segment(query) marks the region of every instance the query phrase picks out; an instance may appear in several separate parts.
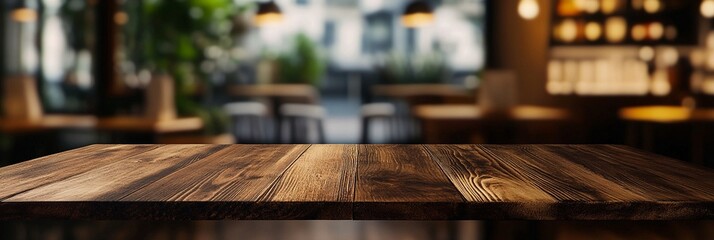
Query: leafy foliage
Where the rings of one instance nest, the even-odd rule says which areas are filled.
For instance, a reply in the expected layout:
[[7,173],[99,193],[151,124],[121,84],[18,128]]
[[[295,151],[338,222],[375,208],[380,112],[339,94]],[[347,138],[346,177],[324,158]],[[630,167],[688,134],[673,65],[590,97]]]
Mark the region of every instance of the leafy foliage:
[[204,107],[189,97],[196,91],[196,79],[201,77],[197,67],[206,57],[200,49],[205,49],[210,46],[221,45],[229,45],[233,42],[231,37],[234,16],[246,10],[247,7],[234,4],[232,0],[145,0],[141,8],[143,35],[140,39],[143,57],[154,70],[171,75],[176,82],[176,105],[179,115],[200,116],[203,120],[205,125],[204,129],[206,134],[213,135],[227,132],[228,121],[226,115],[216,108]]
[[307,35],[302,33],[295,36],[292,47],[290,50],[280,55],[276,58],[279,68],[279,81],[283,83],[305,83],[315,85],[319,85],[325,69],[325,63],[321,56],[317,46]]
[[381,64],[376,65],[377,71],[383,80],[389,83],[402,84],[417,83],[440,83],[444,81],[449,70],[447,66],[445,58],[442,55],[435,53],[434,53],[415,56],[408,56],[396,54],[392,54],[386,57]]

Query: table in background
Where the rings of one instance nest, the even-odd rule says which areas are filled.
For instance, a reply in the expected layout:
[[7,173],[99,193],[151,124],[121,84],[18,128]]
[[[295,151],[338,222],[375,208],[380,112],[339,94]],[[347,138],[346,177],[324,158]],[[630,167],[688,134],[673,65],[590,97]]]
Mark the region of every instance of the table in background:
[[320,97],[319,93],[314,86],[307,84],[260,84],[256,85],[236,85],[229,87],[228,92],[231,96],[237,97],[260,98],[268,98],[272,101],[275,101],[273,105],[279,105],[283,103],[303,103],[316,104],[320,102]]
[[607,145],[329,145],[93,145],[79,149],[49,156],[0,169],[0,219],[124,219],[141,220],[266,219],[421,220],[468,219],[493,220],[694,220],[714,218],[714,177],[714,171],[627,147]]
[[159,121],[137,116],[115,116],[111,117],[99,118],[97,125],[97,129],[112,134],[118,134],[129,133],[145,135],[141,137],[146,137],[148,142],[154,143],[158,142],[160,138],[168,135],[186,133],[197,132],[203,129],[203,120],[199,117],[185,117],[168,120]]
[[85,115],[45,115],[36,121],[5,119],[0,118],[0,132],[11,134],[22,133],[48,131],[62,129],[93,129],[97,123],[97,117]]
[[[423,105],[414,107],[412,111],[414,116],[421,121],[423,138],[425,143],[448,143],[456,137],[472,137],[469,135],[479,132],[486,134],[486,141],[505,142],[511,143],[514,139],[516,134],[525,134],[521,132],[516,132],[519,124],[536,124],[541,123],[553,125],[552,123],[568,123],[574,121],[574,118],[568,110],[558,108],[522,105],[503,111],[487,111],[475,104],[445,104],[441,105]],[[547,129],[551,130],[560,131],[562,124],[555,129]],[[471,140],[469,139],[456,139],[460,142]],[[557,141],[558,136],[552,141]]]
[[627,141],[629,145],[636,146],[640,146],[644,149],[651,151],[655,151],[655,127],[659,125],[669,126],[676,125],[687,125],[691,126],[691,152],[693,162],[700,164],[705,163],[704,153],[705,149],[704,137],[707,133],[711,133],[711,125],[714,124],[714,109],[707,109],[697,108],[693,109],[679,106],[640,106],[621,109],[619,113],[621,119],[628,122],[628,132]]
[[465,88],[449,84],[385,84],[381,85],[377,85],[372,88],[372,93],[377,96],[387,97],[404,100],[411,106],[415,106],[421,104],[447,103],[452,102],[462,102],[466,101],[471,102],[475,102],[474,93],[473,95],[474,90],[469,90]]
[[0,152],[0,165],[18,161],[26,160],[51,153],[66,150],[68,146],[61,144],[62,140],[60,134],[64,130],[92,130],[96,127],[97,121],[96,117],[89,115],[73,115],[51,114],[44,114],[41,118],[34,120],[14,119],[0,118],[0,135],[6,135],[12,138],[12,147],[8,148],[6,152]]

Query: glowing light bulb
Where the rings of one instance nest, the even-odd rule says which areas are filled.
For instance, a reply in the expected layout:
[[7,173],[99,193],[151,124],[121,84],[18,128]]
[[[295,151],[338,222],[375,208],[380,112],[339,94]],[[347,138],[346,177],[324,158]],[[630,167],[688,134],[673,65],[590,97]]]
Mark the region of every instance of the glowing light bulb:
[[640,41],[644,40],[647,36],[647,28],[643,25],[639,24],[632,27],[631,34],[632,39],[636,41]]
[[559,29],[559,36],[562,41],[567,42],[571,42],[577,39],[577,24],[574,20],[570,19],[566,19],[560,24]]
[[540,7],[536,0],[520,0],[519,4],[518,5],[518,12],[521,17],[527,20],[531,20],[535,18],[539,15],[540,9]]
[[660,0],[644,0],[643,5],[644,10],[648,13],[652,14],[658,12],[661,8],[661,4]]
[[714,0],[703,0],[700,6],[700,11],[703,17],[704,16],[706,18],[710,18],[714,17]]
[[665,31],[664,27],[661,23],[657,22],[655,22],[648,25],[648,34],[651,40],[660,40],[663,36]]
[[605,14],[610,14],[614,12],[618,9],[619,1],[617,0],[602,0],[601,7],[601,11]]
[[640,48],[638,53],[639,57],[642,61],[644,61],[648,62],[653,60],[655,56],[655,51],[652,47],[646,46],[641,48]]
[[622,17],[611,17],[606,20],[605,27],[605,34],[608,41],[614,43],[623,41],[627,33],[627,21]]
[[595,22],[590,22],[586,24],[585,29],[585,36],[588,40],[593,41],[599,39],[602,33],[602,29],[599,23]]

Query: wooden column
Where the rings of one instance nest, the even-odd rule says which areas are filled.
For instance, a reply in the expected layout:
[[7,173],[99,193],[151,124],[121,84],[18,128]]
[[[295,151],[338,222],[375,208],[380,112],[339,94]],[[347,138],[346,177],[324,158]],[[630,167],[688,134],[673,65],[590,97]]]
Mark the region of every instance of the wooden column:
[[[0,33],[3,33],[2,37],[0,37],[0,82],[4,81],[6,74],[5,65],[6,67],[5,50],[6,46],[5,39],[7,37],[6,28],[6,24],[7,24],[5,20],[7,16],[6,9],[7,11],[7,3],[3,2],[4,3],[0,3]],[[0,99],[2,99],[3,87],[0,83]],[[2,109],[0,109],[0,116],[2,116]]]
[[95,84],[95,97],[96,105],[95,114],[98,116],[108,116],[113,115],[114,108],[111,103],[111,97],[112,87],[117,80],[116,65],[117,67],[116,56],[116,51],[117,41],[116,36],[118,28],[114,21],[114,16],[118,9],[118,5],[116,0],[104,0],[96,2],[96,38],[97,44],[95,49],[96,57],[94,70]]

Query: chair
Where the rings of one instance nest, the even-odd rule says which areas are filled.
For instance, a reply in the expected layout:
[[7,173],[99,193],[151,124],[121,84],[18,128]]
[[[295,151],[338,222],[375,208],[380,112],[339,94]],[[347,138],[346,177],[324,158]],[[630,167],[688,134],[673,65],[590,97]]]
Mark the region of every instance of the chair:
[[236,102],[223,105],[224,110],[231,119],[232,123],[231,126],[232,132],[236,139],[244,143],[262,143],[266,141],[267,134],[264,123],[267,121],[268,111],[267,107],[263,104],[258,102]]
[[[386,133],[388,142],[394,142],[398,134],[399,122],[398,121],[396,106],[391,103],[370,103],[362,105],[361,112],[361,144],[369,143],[372,138],[370,138],[370,131],[372,127],[372,123],[376,121],[381,120],[389,130],[384,132]],[[387,133],[391,131],[391,134]]]
[[[282,132],[288,134],[288,143],[311,143],[309,142],[325,143],[325,138],[323,122],[326,115],[326,111],[323,106],[308,104],[283,104],[280,108],[280,113],[282,121],[280,125],[281,128],[287,127],[287,130]],[[310,138],[311,136],[316,137],[316,140]],[[285,136],[279,136],[282,138]]]

